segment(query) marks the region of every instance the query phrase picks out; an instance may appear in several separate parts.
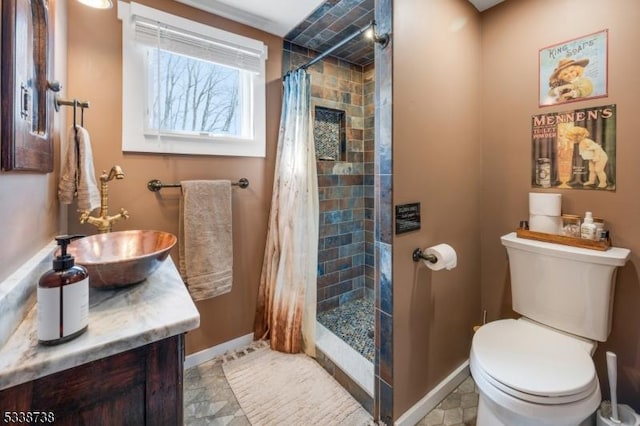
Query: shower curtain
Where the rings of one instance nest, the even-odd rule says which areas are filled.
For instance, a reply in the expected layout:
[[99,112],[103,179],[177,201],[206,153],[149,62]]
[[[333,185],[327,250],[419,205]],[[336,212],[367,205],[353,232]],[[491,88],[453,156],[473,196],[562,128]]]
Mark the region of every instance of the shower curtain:
[[268,338],[272,349],[288,353],[304,352],[315,357],[316,284],[318,245],[318,197],[314,142],[310,124],[310,77],[303,68],[287,74],[284,79],[284,91],[271,207],[266,245],[258,297],[254,331],[254,338]]

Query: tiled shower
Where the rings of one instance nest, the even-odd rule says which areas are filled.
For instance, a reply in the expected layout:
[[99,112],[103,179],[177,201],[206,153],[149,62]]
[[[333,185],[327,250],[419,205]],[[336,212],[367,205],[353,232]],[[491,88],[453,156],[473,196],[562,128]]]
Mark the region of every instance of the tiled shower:
[[[377,34],[391,33],[391,2],[387,0],[327,0],[284,38],[283,71],[295,69],[320,53],[330,51],[332,56],[327,56],[307,69],[311,74],[311,109],[315,114],[318,177],[320,206],[320,225],[317,299],[318,323],[317,360],[331,374],[377,419],[390,423],[393,411],[393,296],[391,251],[392,245],[392,168],[391,71],[392,43],[388,46],[381,40],[375,43],[360,31],[371,24],[375,14]],[[341,334],[328,326],[328,317],[338,318],[346,332]],[[325,338],[335,334],[329,345]],[[324,325],[330,332],[323,331]]]
[[[319,225],[317,307],[319,313],[332,309],[350,301],[363,298],[373,299],[374,254],[373,227],[374,197],[373,175],[374,165],[374,64],[362,66],[329,57],[309,68],[311,75],[311,108],[314,115],[314,135],[316,151],[320,208]],[[285,69],[291,69],[309,61],[316,53],[306,48],[285,42]]]

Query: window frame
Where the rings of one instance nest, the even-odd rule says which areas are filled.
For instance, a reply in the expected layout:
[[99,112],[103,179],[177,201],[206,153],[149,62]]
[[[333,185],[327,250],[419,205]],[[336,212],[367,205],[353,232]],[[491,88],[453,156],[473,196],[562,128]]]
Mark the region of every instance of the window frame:
[[[128,3],[119,0],[118,5],[118,17],[123,23],[122,60],[123,79],[122,84],[123,95],[122,116],[122,151],[127,152],[139,152],[152,153],[266,157],[266,78],[265,73],[267,54],[267,47],[263,42],[222,30],[132,2]],[[157,22],[193,34],[262,52],[262,58],[259,73],[252,73],[252,110],[253,134],[248,138],[238,137],[230,135],[192,135],[166,132],[158,133],[148,133],[145,110],[149,98],[145,55],[141,55],[135,37],[135,23],[136,17]]]

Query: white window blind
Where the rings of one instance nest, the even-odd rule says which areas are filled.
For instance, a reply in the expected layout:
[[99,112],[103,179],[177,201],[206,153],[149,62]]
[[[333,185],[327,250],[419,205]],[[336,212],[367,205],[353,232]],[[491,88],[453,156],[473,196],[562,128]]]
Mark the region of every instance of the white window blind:
[[123,102],[122,109],[122,151],[178,154],[219,155],[264,157],[266,152],[266,76],[267,46],[263,41],[224,30],[134,2],[118,2],[118,17],[122,22],[122,80]]
[[135,20],[135,40],[139,43],[193,57],[231,67],[258,73],[262,71],[264,65],[263,51],[237,45],[231,42],[202,36],[158,22],[151,21],[136,15]]

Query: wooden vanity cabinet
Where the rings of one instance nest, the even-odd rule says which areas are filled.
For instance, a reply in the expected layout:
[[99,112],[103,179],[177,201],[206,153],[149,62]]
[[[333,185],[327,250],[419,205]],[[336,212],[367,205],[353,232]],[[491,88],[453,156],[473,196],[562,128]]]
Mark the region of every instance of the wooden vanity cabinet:
[[0,391],[0,409],[4,412],[23,412],[44,411],[53,412],[56,425],[183,425],[183,381],[184,335],[180,334],[163,340],[85,364],[26,383]]

